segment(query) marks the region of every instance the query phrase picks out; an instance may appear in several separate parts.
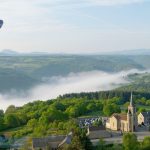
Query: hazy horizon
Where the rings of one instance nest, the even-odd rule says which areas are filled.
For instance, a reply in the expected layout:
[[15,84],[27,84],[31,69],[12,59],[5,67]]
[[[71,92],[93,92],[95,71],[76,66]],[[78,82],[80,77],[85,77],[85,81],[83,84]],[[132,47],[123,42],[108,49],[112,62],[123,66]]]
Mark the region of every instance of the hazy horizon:
[[7,49],[0,49],[0,53],[8,53],[6,52],[10,53],[8,52],[12,53],[10,52],[14,53],[12,52],[16,53],[15,52],[19,54],[25,54],[36,53],[34,54],[38,53],[41,54],[39,53],[44,54],[44,53],[47,54],[58,54],[62,55],[60,54],[64,55],[62,54],[75,55],[73,54],[78,55],[86,55],[86,54],[88,55],[101,54],[99,55],[104,54],[117,54],[118,51],[120,53],[118,54],[129,52],[138,52],[136,51],[140,52],[138,53],[143,52],[143,55],[145,51],[148,52],[150,52],[150,49],[141,48],[137,49],[126,49],[114,50],[110,50],[104,51],[106,50],[96,51],[92,51],[94,52],[90,51],[86,52],[87,51],[79,52],[73,51],[69,52],[71,51],[62,52],[56,51],[57,52],[53,51],[44,50],[42,51],[43,50],[39,51],[22,51],[13,49],[9,49],[5,48]]

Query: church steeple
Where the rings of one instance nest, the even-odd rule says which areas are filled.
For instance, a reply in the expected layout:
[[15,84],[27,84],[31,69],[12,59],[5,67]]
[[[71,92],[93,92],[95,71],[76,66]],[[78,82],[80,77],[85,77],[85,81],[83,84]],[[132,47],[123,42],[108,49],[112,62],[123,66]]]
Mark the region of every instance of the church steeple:
[[136,130],[137,126],[137,118],[136,111],[136,107],[133,102],[133,94],[131,91],[130,103],[128,107],[127,119],[128,121],[128,131],[131,131],[132,132]]
[[131,106],[133,106],[133,96],[132,92],[131,92],[130,105]]

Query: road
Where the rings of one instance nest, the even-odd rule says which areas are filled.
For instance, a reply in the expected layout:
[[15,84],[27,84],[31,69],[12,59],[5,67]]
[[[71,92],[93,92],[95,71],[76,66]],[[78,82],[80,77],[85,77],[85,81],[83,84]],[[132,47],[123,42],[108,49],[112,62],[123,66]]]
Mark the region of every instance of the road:
[[[104,140],[106,143],[107,144],[119,143],[117,144],[122,143],[122,136],[116,136],[114,137],[108,138],[104,138]],[[148,132],[134,132],[135,135],[136,133],[138,141],[141,141],[145,138],[143,137],[150,136],[150,132],[146,131]],[[93,139],[95,140],[91,140],[93,144],[93,145],[97,145],[99,141],[99,139]]]

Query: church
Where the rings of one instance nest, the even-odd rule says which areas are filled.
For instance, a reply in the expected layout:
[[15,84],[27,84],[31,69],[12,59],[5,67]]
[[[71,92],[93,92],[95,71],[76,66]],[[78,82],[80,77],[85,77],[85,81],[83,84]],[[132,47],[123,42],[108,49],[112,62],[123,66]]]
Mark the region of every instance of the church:
[[138,124],[137,120],[136,107],[133,102],[133,97],[131,92],[131,97],[129,107],[128,105],[128,110],[127,114],[118,114],[116,113],[114,114],[110,117],[108,119],[106,123],[106,128],[109,129],[116,131],[129,132],[135,132],[137,130]]

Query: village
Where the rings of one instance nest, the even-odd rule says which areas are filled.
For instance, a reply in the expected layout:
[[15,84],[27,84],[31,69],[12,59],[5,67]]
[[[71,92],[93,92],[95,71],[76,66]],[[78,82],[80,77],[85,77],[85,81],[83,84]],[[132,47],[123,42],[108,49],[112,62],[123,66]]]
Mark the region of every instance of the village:
[[[116,113],[113,114],[109,117],[100,116],[86,117],[81,117],[77,119],[77,121],[79,128],[83,129],[87,129],[87,133],[86,134],[93,144],[93,145],[97,145],[99,141],[99,139],[103,139],[107,144],[122,143],[122,137],[124,133],[132,132],[137,135],[138,140],[141,141],[143,140],[145,136],[150,136],[150,112],[142,112],[137,115],[136,106],[133,99],[132,93],[131,92],[130,104],[129,102],[128,110],[126,114],[120,113],[122,114]],[[63,147],[63,145],[67,144],[71,144],[72,134],[71,130],[69,134],[68,132],[68,135],[53,135],[46,137],[36,138],[32,138],[32,150],[37,150],[39,149],[44,150],[48,147],[50,146],[53,150]],[[19,149],[25,142],[27,139],[27,137],[16,140],[14,144],[12,144],[10,149],[13,150]],[[8,140],[4,136],[0,136],[0,146]]]
[[[80,128],[87,128],[87,135],[94,145],[98,144],[100,138],[104,139],[108,144],[113,143],[122,143],[122,139],[123,133],[130,132],[134,132],[137,136],[138,140],[141,141],[143,140],[145,136],[150,136],[150,112],[141,112],[141,113],[137,115],[136,106],[134,103],[132,92],[131,94],[130,103],[128,107],[128,110],[127,114],[120,114],[114,113],[112,116],[108,117],[97,117],[99,116],[91,117],[82,117],[77,119]],[[33,150],[36,150],[40,148],[44,150],[46,145],[51,142],[51,146],[55,149],[62,146],[67,143],[67,144],[71,143],[71,133],[68,134],[68,135],[64,137],[60,136],[56,136],[44,138],[37,138],[33,139]],[[47,141],[46,143],[42,141]],[[97,124],[96,126],[94,125]]]
[[[111,143],[122,143],[122,139],[123,133],[132,132],[134,132],[137,136],[138,140],[141,141],[143,140],[145,136],[150,136],[150,112],[142,112],[137,115],[136,109],[136,105],[134,103],[133,97],[131,92],[131,94],[130,103],[128,107],[128,110],[126,114],[119,114],[115,113],[109,117],[98,116],[92,117],[81,117],[77,119],[78,124],[80,128],[86,128],[87,130],[87,135],[93,144],[93,145],[97,145],[99,141],[99,139],[103,139],[106,143],[110,144]],[[32,148],[33,150],[37,150],[39,149],[44,150],[49,146],[53,149],[57,149],[61,147],[65,144],[70,144],[71,142],[72,136],[72,132],[71,132],[67,135],[52,135],[47,137],[41,138],[33,138],[32,141]],[[18,140],[11,146],[11,150],[15,150],[20,148],[27,139],[23,138]],[[4,136],[0,136],[0,144],[4,144],[3,143],[8,140]]]

